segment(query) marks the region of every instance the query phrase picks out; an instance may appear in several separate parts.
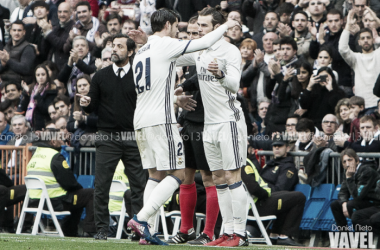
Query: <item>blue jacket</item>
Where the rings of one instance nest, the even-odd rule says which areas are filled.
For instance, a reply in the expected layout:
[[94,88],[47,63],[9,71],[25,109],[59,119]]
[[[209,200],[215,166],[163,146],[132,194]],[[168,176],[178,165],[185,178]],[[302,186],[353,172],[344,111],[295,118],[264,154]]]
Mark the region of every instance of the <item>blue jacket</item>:
[[8,123],[7,125],[3,131],[2,132],[0,138],[0,145],[6,145],[10,139],[14,136],[14,133],[11,131],[9,131],[10,127],[10,126]]

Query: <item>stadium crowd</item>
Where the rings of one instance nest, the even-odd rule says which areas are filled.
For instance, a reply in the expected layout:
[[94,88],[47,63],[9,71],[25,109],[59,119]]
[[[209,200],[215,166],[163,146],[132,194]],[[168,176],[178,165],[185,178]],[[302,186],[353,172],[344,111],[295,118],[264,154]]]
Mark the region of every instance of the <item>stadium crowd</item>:
[[[116,122],[112,117],[121,117],[133,125],[133,116],[121,115],[124,109],[131,109],[130,96],[124,102],[84,107],[79,96],[93,96],[94,76],[112,68],[116,39],[127,35],[135,41],[134,50],[128,57],[131,61],[145,42],[143,38],[153,35],[150,15],[163,7],[179,13],[177,38],[181,40],[199,40],[202,27],[197,15],[208,16],[203,8],[214,7],[228,19],[237,21],[240,25],[229,28],[223,38],[240,51],[240,86],[236,98],[241,104],[247,128],[248,156],[240,174],[246,189],[254,197],[260,215],[278,215],[270,235],[274,244],[300,246],[292,237],[297,237],[306,197],[293,190],[298,182],[316,187],[322,183],[335,182],[327,177],[330,152],[341,153],[343,183],[339,197],[331,206],[338,227],[347,226],[346,218],[351,218],[354,225],[372,225],[375,234],[379,234],[380,201],[378,159],[359,159],[356,153],[363,152],[380,153],[379,129],[380,109],[380,2],[375,0],[185,0],[176,1],[150,0],[86,0],[2,0],[0,4],[0,78],[1,99],[0,108],[0,145],[22,146],[31,143],[57,149],[61,146],[70,146],[78,150],[82,147],[99,147],[96,137],[100,127],[114,126],[112,132],[135,131]],[[195,143],[199,131],[203,131],[204,118],[203,105],[205,101],[199,91],[200,80],[205,80],[195,66],[176,67],[176,94],[188,93],[198,103],[191,112],[175,104],[175,114],[184,142],[186,169],[186,178],[166,207],[175,210],[181,209],[182,217],[181,229],[170,243],[208,244],[219,232],[221,223],[215,186],[205,157],[201,138]],[[98,212],[105,209],[107,204],[100,204],[96,191],[84,189],[72,177],[79,174],[79,166],[83,166],[78,154],[75,163],[49,151],[52,172],[63,190],[56,197],[65,195],[65,203],[59,209],[78,211],[86,207],[87,215],[83,228],[87,236],[92,236],[101,229],[93,220],[105,221],[109,219]],[[11,209],[3,210],[24,199],[26,187],[16,188],[5,172],[5,168],[18,168],[13,155],[8,163],[2,160],[4,170],[0,170],[0,227],[3,232],[13,232],[13,222],[7,215]],[[140,192],[133,178],[146,179],[139,173],[123,169],[132,158],[119,155],[113,169],[120,179],[131,182],[131,189],[124,194],[128,213],[134,215],[142,208],[144,186],[152,184],[151,178],[141,181]],[[206,212],[205,228],[200,237],[195,238],[193,216],[195,212]],[[66,236],[76,236],[80,213],[74,212],[63,230]],[[273,151],[274,159],[268,160],[265,167],[257,153],[258,149]],[[47,132],[59,132],[61,139],[41,141],[41,135]],[[113,194],[105,197],[110,199],[109,211],[120,205]],[[292,158],[287,152],[309,152],[304,158]],[[256,227],[249,222],[247,228],[253,235]],[[76,205],[69,204],[75,196],[82,201]],[[217,28],[218,22],[212,15],[212,30]],[[8,198],[9,189],[21,195]],[[32,222],[25,221],[24,230],[29,231]],[[96,176],[95,164],[86,167]],[[127,72],[116,72],[122,79]],[[131,164],[141,168],[141,161]],[[124,91],[122,87],[112,85],[118,90]],[[108,112],[109,121],[103,117]],[[43,164],[35,158],[36,165]],[[99,234],[98,239],[108,238]]]

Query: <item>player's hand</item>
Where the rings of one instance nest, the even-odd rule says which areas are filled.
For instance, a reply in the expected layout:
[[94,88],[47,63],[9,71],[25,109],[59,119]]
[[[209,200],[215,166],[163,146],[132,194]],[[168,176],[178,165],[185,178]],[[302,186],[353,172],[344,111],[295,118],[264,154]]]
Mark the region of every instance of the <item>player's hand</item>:
[[177,97],[177,102],[176,102],[178,106],[185,110],[190,111],[194,111],[196,106],[196,101],[191,98],[194,96],[190,95],[182,95]]
[[80,97],[80,106],[85,107],[86,107],[90,104],[91,100],[91,98],[90,97],[79,94],[76,94],[76,96]]
[[179,87],[175,89],[174,94],[174,95],[178,96],[182,95],[183,91],[183,88],[181,87]]
[[146,44],[148,39],[148,37],[144,31],[143,31],[140,26],[137,30],[132,30],[128,32],[128,36],[138,44]]
[[229,20],[225,23],[228,27],[228,29],[232,28],[236,26],[241,27],[241,25],[238,21],[234,20]]
[[218,63],[214,61],[212,62],[208,65],[208,66],[207,70],[211,73],[216,77],[222,78],[221,77],[223,76],[221,70],[219,70],[218,65]]

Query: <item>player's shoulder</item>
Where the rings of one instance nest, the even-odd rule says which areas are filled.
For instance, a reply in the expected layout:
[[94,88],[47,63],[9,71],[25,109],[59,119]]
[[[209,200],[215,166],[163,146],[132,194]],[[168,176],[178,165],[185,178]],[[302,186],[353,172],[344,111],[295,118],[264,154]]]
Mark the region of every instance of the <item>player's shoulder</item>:
[[232,53],[232,54],[237,52],[240,55],[238,56],[242,56],[240,54],[239,48],[238,50],[237,46],[234,45],[224,40],[222,42],[223,49],[225,49],[226,53]]

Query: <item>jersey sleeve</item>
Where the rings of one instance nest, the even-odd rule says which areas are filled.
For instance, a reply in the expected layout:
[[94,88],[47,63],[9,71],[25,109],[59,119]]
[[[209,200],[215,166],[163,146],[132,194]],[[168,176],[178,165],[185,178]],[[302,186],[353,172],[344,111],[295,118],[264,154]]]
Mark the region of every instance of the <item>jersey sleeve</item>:
[[220,79],[219,80],[219,81],[224,88],[232,93],[236,94],[239,88],[241,76],[240,66],[242,61],[241,57],[240,52],[232,50],[228,55],[227,65],[226,66],[226,71],[228,72],[222,72],[224,73],[224,77]]
[[208,48],[218,41],[228,29],[228,25],[222,25],[215,30],[209,33],[203,37],[199,39],[193,40],[187,41],[189,40],[178,40],[169,38],[167,39],[171,41],[165,41],[167,48],[168,46],[168,50],[162,50],[169,53],[168,54],[169,58],[173,58],[177,59],[180,56],[185,54],[186,53],[190,53]]
[[182,56],[181,56],[177,59],[176,64],[177,67],[190,66],[196,65],[196,52],[192,53],[186,54]]

